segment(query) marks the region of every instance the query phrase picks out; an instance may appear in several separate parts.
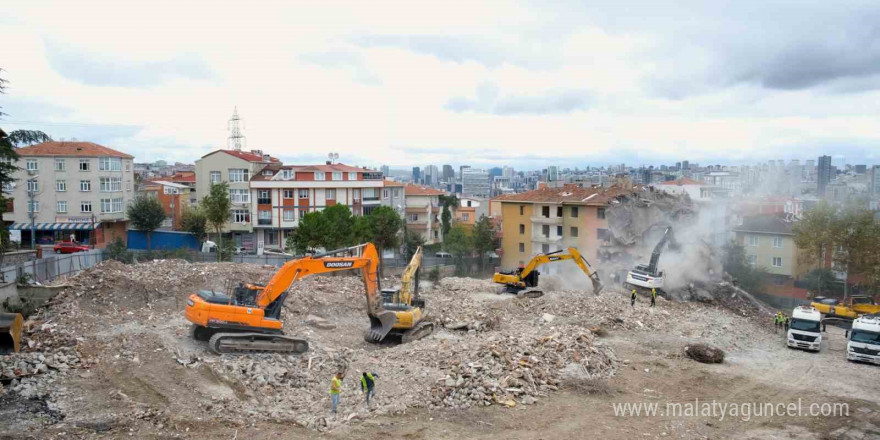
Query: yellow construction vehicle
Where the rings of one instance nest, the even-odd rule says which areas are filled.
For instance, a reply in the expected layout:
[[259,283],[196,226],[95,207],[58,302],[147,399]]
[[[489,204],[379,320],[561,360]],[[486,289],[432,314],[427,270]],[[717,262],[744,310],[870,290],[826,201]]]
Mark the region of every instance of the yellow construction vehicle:
[[493,282],[504,285],[502,292],[514,293],[522,297],[536,298],[544,294],[539,290],[526,290],[538,286],[539,273],[537,267],[546,263],[567,260],[573,260],[591,280],[594,293],[598,294],[603,287],[599,279],[599,275],[575,247],[569,247],[566,254],[562,250],[545,254],[539,254],[532,258],[525,266],[512,271],[495,273],[493,277]]
[[21,337],[23,324],[23,319],[21,313],[0,313],[0,354],[7,354],[21,351],[20,350]]
[[[392,333],[401,335],[406,340],[414,339],[405,337],[408,331],[417,332],[422,313],[420,308],[399,306],[392,310],[385,310],[379,290],[378,268],[380,261],[376,248],[371,242],[363,245],[342,249],[289,261],[278,270],[266,285],[240,283],[229,296],[221,292],[203,290],[190,296],[187,301],[185,317],[194,324],[193,337],[198,340],[208,341],[208,348],[215,353],[251,353],[255,352],[300,353],[308,351],[308,341],[284,335],[282,331],[281,311],[290,286],[296,281],[310,275],[344,270],[361,269],[366,291],[367,311],[371,326],[368,334],[371,341],[379,342]],[[351,254],[356,256],[336,256],[340,254]]]
[[876,305],[872,297],[866,296],[851,296],[845,301],[839,301],[833,298],[816,297],[811,303],[811,306],[815,308],[823,315],[827,317],[835,317],[850,320],[856,319],[862,315],[869,315],[880,314],[880,305]]
[[423,321],[428,316],[425,307],[425,300],[419,297],[419,276],[422,259],[422,248],[419,246],[401,276],[401,286],[396,289],[382,289],[383,309],[402,313],[398,315],[398,319],[392,330],[398,329],[401,341],[405,343],[422,338],[429,335],[433,332],[433,323]]

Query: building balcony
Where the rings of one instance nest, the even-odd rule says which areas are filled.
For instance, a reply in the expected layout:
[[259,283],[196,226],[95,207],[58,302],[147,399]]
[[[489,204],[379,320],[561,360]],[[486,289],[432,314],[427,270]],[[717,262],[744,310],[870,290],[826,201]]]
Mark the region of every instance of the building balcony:
[[271,205],[272,203],[271,198],[258,198],[257,200],[257,204],[264,205]]
[[547,244],[551,244],[558,243],[562,241],[562,236],[551,236],[547,237],[542,235],[532,235],[532,241],[538,243]]
[[271,226],[272,224],[272,220],[270,219],[258,219],[258,220],[257,224],[260,226]]
[[536,216],[532,216],[530,219],[532,223],[560,225],[562,224],[562,217],[552,217]]

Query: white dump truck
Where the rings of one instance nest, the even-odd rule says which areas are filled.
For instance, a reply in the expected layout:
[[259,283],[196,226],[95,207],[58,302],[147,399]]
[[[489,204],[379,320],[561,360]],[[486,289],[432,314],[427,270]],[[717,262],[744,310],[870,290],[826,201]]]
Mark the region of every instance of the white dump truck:
[[853,321],[852,328],[847,346],[847,360],[869,362],[875,364],[880,364],[880,315],[864,315]]
[[819,351],[821,346],[822,337],[821,332],[821,314],[816,308],[809,306],[800,306],[793,309],[791,321],[787,337],[787,346],[791,348],[799,348],[814,351]]

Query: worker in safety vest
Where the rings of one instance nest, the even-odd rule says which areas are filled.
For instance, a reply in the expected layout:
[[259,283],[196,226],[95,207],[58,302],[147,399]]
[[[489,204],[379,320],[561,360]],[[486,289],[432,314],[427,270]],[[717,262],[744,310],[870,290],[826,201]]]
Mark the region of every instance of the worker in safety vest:
[[331,403],[331,411],[333,414],[337,414],[337,409],[340,399],[340,395],[342,391],[342,380],[344,377],[344,373],[340,371],[335,374],[331,379],[330,389]]
[[775,328],[774,332],[778,334],[778,330],[781,325],[782,321],[781,312],[777,312],[774,319]]
[[637,294],[636,289],[632,289],[631,294],[631,307],[634,307],[634,304],[636,301]]
[[655,288],[652,288],[651,293],[651,307],[654,307],[656,302],[657,293]]
[[379,375],[374,373],[367,372],[363,372],[361,380],[362,389],[362,393],[365,393],[366,404],[369,405],[370,399],[374,394],[375,380]]

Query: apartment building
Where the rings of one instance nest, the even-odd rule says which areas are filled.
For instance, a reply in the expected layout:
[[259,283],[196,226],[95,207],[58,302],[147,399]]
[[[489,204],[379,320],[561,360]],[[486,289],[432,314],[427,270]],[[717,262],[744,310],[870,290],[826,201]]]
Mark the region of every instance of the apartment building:
[[383,185],[381,201],[381,205],[390,207],[400,214],[402,218],[404,216],[406,205],[406,200],[404,192],[405,184],[400,182],[393,181],[385,179],[387,180],[383,180]]
[[773,295],[794,297],[806,299],[807,290],[794,287],[794,283],[810,270],[809,266],[798,262],[799,250],[794,243],[793,223],[788,216],[776,214],[765,214],[742,218],[742,224],[733,228],[736,242],[744,247],[747,261],[751,264],[765,269],[771,276],[762,293],[767,293]]
[[321,210],[327,207],[342,204],[348,206],[355,215],[367,215],[381,203],[380,195],[384,187],[384,180],[381,172],[339,164],[328,163],[321,165],[283,165],[279,163],[266,165],[250,181],[250,211],[256,214],[248,218],[237,215],[235,221],[247,222],[253,228],[258,249],[261,242],[265,248],[283,248],[286,238],[298,224],[299,220],[307,213]]
[[481,216],[488,216],[488,199],[468,197],[461,197],[459,200],[459,205],[454,212],[454,219],[461,224],[472,227]]
[[14,175],[16,182],[3,190],[13,196],[13,212],[4,213],[4,220],[13,222],[9,230],[19,231],[22,244],[26,246],[31,242],[32,221],[35,244],[49,244],[74,237],[77,241],[100,247],[118,238],[126,239],[127,218],[125,210],[134,196],[133,183],[133,156],[104,146],[89,142],[63,142],[52,141],[17,149],[20,159],[16,164],[19,168]]
[[419,232],[425,240],[426,244],[433,244],[442,242],[442,230],[440,222],[441,206],[439,196],[446,194],[442,191],[418,185],[408,184],[404,187],[405,200],[406,226],[408,230]]
[[149,181],[145,183],[142,191],[145,195],[156,198],[164,208],[166,217],[160,229],[173,230],[178,231],[182,229],[182,216],[185,209],[190,206],[191,202],[194,198],[194,188],[183,184],[159,180],[154,181]]
[[250,182],[252,177],[258,175],[262,169],[268,165],[281,165],[279,160],[259,150],[244,151],[232,150],[216,150],[204,156],[195,162],[195,199],[200,202],[209,192],[212,184],[224,182],[228,182],[232,207],[230,211],[230,222],[224,227],[224,232],[230,232],[237,246],[253,249],[257,248],[251,216],[254,204],[252,200]]
[[479,197],[489,197],[491,194],[491,190],[488,171],[482,169],[468,168],[462,167],[461,172],[462,193],[464,196]]
[[[501,196],[492,200],[501,204],[502,230],[502,268],[511,269],[527,263],[536,254],[557,251],[573,246],[578,248],[585,257],[592,262],[596,262],[598,249],[605,241],[608,234],[605,213],[608,202],[621,193],[621,189],[596,187],[584,188],[573,185],[566,185],[561,188],[544,187],[524,193]],[[557,268],[541,268],[545,272],[555,272]]]

